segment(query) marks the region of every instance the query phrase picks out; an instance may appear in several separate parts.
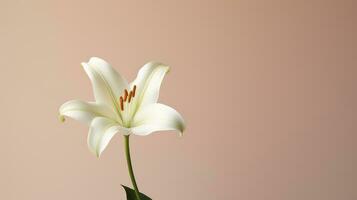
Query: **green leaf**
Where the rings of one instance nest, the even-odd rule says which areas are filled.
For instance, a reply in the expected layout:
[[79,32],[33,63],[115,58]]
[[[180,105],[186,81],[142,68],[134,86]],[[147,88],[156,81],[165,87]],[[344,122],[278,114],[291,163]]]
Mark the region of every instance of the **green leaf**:
[[[126,186],[122,185],[126,192],[127,200],[139,200],[136,197],[135,190],[132,189]],[[140,193],[139,196],[140,194],[140,200],[152,200],[152,199],[144,194]]]

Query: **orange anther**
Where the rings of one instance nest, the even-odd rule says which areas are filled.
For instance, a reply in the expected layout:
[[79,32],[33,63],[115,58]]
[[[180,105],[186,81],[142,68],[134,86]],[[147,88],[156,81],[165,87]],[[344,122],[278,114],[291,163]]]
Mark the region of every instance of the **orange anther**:
[[133,88],[132,92],[133,90],[133,95],[131,96],[135,97],[136,89],[136,85],[135,84]]
[[128,92],[126,88],[124,91],[124,103],[126,101],[128,96]]
[[128,102],[129,104],[132,98],[133,92],[131,90],[128,97]]
[[120,107],[122,111],[124,110],[124,106],[123,101],[124,101],[122,96],[120,96]]

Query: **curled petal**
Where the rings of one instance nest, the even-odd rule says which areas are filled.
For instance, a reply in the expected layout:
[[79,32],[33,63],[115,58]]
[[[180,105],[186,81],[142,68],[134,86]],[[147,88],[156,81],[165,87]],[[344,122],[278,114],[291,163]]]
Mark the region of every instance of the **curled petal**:
[[110,141],[116,133],[120,132],[125,135],[129,133],[127,129],[122,127],[114,121],[107,118],[101,117],[97,117],[95,118],[94,118],[90,126],[87,142],[90,150],[92,152],[93,152],[98,158],[105,149],[109,143]]
[[59,111],[60,115],[60,119],[64,120],[64,116],[83,122],[87,124],[90,124],[92,120],[96,117],[104,117],[109,118],[115,120],[116,116],[113,110],[107,106],[105,105],[98,104],[93,102],[86,102],[78,100],[72,100],[65,103],[60,107]]
[[133,127],[131,130],[132,133],[136,135],[147,135],[153,132],[160,131],[166,131],[171,130],[178,131],[182,135],[185,128],[185,124],[183,119],[181,115],[177,111],[172,108],[168,106],[163,104],[155,103],[156,104],[151,104],[144,107],[137,112],[133,120]]

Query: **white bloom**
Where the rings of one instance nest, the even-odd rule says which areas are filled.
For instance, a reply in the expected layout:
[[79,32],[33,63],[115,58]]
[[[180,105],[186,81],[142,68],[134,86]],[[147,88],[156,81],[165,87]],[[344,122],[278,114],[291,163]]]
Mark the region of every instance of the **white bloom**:
[[132,134],[144,136],[157,131],[175,130],[182,134],[184,130],[184,121],[180,114],[172,108],[163,104],[157,103],[161,83],[165,75],[168,71],[169,67],[161,63],[155,62],[150,62],[144,65],[139,71],[136,79],[130,84],[124,79],[105,61],[99,58],[94,57],[87,63],[81,63],[84,69],[91,81],[95,98],[95,102],[86,102],[78,100],[69,101],[63,104],[59,109],[61,120],[66,116],[86,123],[90,126],[88,138],[88,143],[89,149],[99,157],[110,141],[117,132],[126,135]]

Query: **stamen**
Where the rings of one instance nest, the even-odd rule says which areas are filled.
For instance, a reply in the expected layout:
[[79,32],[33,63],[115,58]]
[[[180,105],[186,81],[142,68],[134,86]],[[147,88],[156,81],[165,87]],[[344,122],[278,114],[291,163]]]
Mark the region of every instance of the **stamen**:
[[133,93],[131,90],[128,97],[128,103],[130,103]]
[[136,89],[136,85],[135,84],[133,88],[132,92],[133,90],[133,95],[131,96],[135,97]]
[[121,111],[125,111],[124,110],[123,98],[121,95],[120,97],[120,105]]
[[128,92],[126,88],[124,91],[124,103],[126,101],[128,96]]

